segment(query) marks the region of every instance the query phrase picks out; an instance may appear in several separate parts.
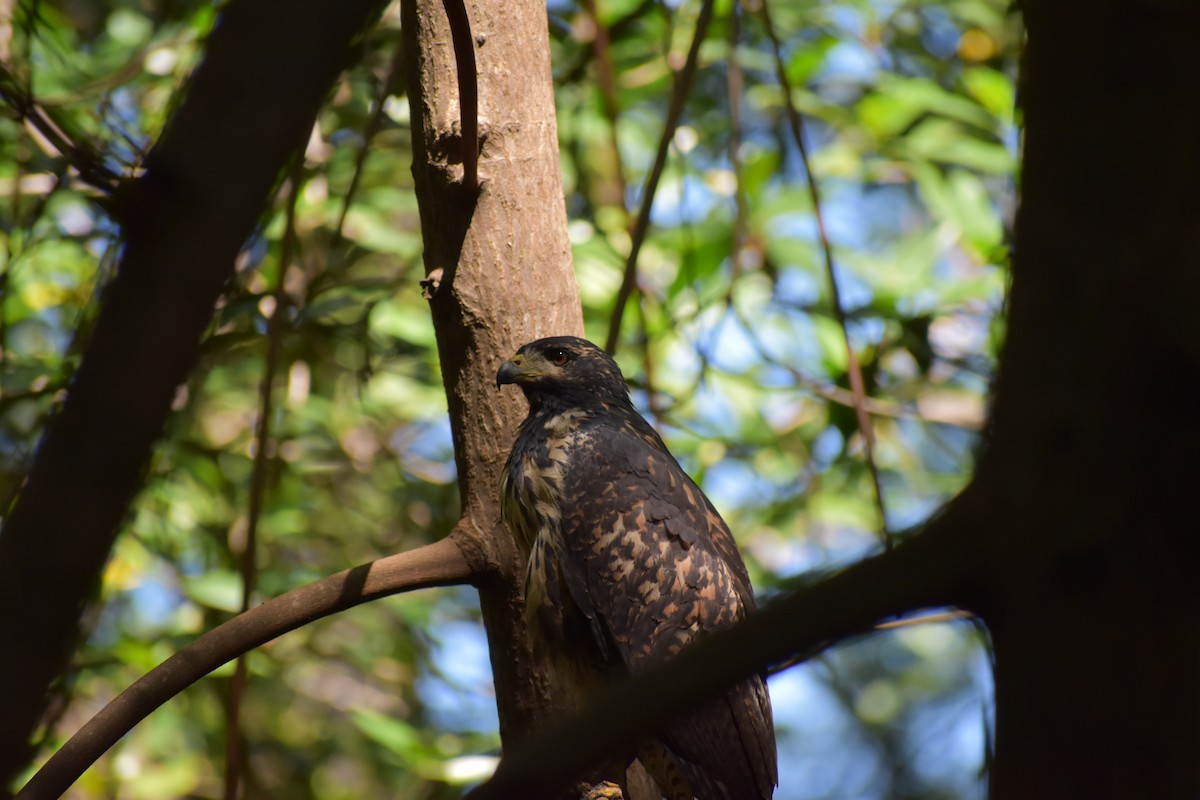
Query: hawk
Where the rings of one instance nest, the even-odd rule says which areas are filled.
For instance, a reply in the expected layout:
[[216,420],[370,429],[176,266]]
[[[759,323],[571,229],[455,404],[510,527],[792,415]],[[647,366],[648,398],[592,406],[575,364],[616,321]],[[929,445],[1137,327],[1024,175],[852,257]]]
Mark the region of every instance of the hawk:
[[[631,402],[628,387],[616,362],[593,343],[574,337],[551,337],[526,344],[497,371],[497,386],[517,384],[530,404],[501,477],[501,503],[505,522],[529,555],[524,604],[533,642],[550,656],[555,679],[577,704],[605,682],[671,658],[698,638],[734,624],[756,608],[747,571],[726,523]],[[777,783],[776,747],[768,692],[762,676],[753,676],[689,712],[637,747],[637,755],[667,800],[769,800]]]

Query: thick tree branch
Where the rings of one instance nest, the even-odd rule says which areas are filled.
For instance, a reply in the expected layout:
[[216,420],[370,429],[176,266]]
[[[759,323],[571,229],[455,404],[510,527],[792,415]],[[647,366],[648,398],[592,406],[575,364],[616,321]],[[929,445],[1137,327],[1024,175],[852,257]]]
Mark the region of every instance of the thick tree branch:
[[43,438],[26,484],[0,536],[0,656],[0,680],[10,701],[0,733],[0,787],[29,760],[28,739],[38,720],[49,685],[61,673],[77,630],[80,612],[95,588],[121,521],[138,486],[155,439],[161,434],[176,389],[192,366],[216,300],[233,271],[235,257],[256,224],[290,155],[303,145],[321,103],[352,54],[351,44],[377,14],[381,0],[236,0],[224,6],[202,62],[187,85],[185,98],[146,162],[146,172],[118,198],[118,215],[124,226],[123,255],[64,405]]
[[1200,485],[1200,417],[1188,409],[1200,375],[1200,328],[1195,322],[1200,291],[1200,106],[1195,102],[1200,66],[1189,50],[1200,31],[1200,3],[1020,2],[1026,28],[1020,92],[1023,121],[1021,187],[1004,348],[995,386],[989,441],[975,479],[995,487],[996,521],[1010,534],[997,539],[993,559],[1003,591],[992,608],[982,609],[995,645],[995,756],[988,795],[995,800],[1171,798],[1200,797],[1200,602],[1195,488]]
[[[811,655],[832,644],[871,630],[878,622],[925,608],[973,604],[988,574],[978,533],[986,524],[973,490],[968,489],[922,531],[897,548],[859,563],[811,587],[779,599],[734,628],[696,644],[667,665],[611,688],[563,724],[558,724],[504,761],[492,780],[467,795],[468,800],[501,800],[505,798],[550,798],[591,765],[665,723],[669,718],[741,679],[800,653]],[[635,713],[614,714],[612,709],[636,709]]]
[[393,594],[431,587],[467,583],[478,578],[452,536],[420,548],[355,567],[298,588],[244,612],[196,639],[129,687],[89,721],[57,751],[16,797],[26,800],[41,800],[59,797],[92,764],[135,725],[175,695],[225,663],[277,637],[323,617]]

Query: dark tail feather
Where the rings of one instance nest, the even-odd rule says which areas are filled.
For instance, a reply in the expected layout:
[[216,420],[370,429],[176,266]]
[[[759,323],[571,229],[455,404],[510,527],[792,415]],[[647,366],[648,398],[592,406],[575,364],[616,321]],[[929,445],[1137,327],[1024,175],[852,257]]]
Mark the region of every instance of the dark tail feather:
[[668,748],[677,758],[694,791],[696,800],[770,800],[778,780],[776,748],[771,709],[765,682],[756,676],[730,689],[722,696],[683,716],[670,726],[665,741]]

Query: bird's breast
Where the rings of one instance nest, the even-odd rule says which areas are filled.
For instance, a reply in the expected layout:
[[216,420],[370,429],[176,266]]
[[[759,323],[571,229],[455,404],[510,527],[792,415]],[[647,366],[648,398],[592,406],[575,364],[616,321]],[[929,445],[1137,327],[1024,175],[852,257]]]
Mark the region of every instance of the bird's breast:
[[569,410],[551,415],[527,419],[519,432],[517,443],[506,467],[501,486],[501,503],[506,524],[517,538],[528,558],[525,593],[527,619],[536,638],[556,639],[561,637],[564,589],[557,564],[561,547],[561,527],[564,480],[580,435],[580,422],[587,417],[582,410]]
[[502,483],[501,500],[505,521],[520,541],[526,553],[531,554],[538,538],[556,539],[561,519],[562,492],[565,474],[571,463],[580,423],[587,416],[582,410],[569,410],[543,418],[527,419],[518,436],[518,442],[507,465]]

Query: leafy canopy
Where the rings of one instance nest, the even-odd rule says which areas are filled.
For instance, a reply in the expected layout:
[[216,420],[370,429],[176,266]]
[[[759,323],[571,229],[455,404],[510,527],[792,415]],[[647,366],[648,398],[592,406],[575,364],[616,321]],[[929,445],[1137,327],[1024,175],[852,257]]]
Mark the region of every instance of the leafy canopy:
[[[391,5],[322,111],[304,155],[243,255],[115,553],[61,713],[45,737],[49,753],[103,702],[174,650],[238,609],[255,452],[266,447],[257,590],[266,597],[333,571],[443,536],[458,515],[455,475],[433,335],[420,290],[422,244],[409,167],[411,133],[399,62],[399,7]],[[829,284],[802,160],[788,130],[787,111],[758,3],[718,3],[657,195],[616,352],[639,404],[730,521],[761,591],[831,568],[879,547],[877,502],[854,410],[845,340]],[[769,6],[822,201],[848,333],[863,373],[888,528],[918,523],[965,482],[999,342],[1007,264],[1005,213],[1011,197],[1017,135],[1012,77],[1019,26],[1001,0],[804,2]],[[12,500],[44,423],[66,388],[120,242],[106,196],[69,164],[92,163],[94,174],[132,175],[169,115],[217,13],[209,3],[22,3],[1,45],[6,99],[28,95],[76,148],[71,159],[37,127],[6,115],[0,129],[0,253],[0,493]],[[492,767],[498,742],[485,649],[471,592],[444,590],[383,601],[289,635],[253,654],[243,713],[252,790],[287,797],[454,796]],[[962,624],[913,628],[840,649],[774,680],[784,798],[969,796],[979,790],[988,721],[985,658],[973,630]],[[673,83],[690,45],[700,3],[611,0],[592,19],[585,4],[550,2],[549,11],[570,234],[590,339],[604,341]],[[204,680],[150,718],[79,784],[80,796],[170,797],[219,792],[225,681]],[[269,442],[255,440],[269,339],[279,350]],[[611,46],[600,58],[593,46],[601,25]],[[614,74],[613,107],[602,90],[605,70]]]

